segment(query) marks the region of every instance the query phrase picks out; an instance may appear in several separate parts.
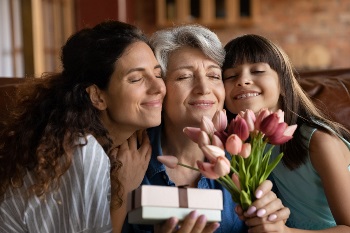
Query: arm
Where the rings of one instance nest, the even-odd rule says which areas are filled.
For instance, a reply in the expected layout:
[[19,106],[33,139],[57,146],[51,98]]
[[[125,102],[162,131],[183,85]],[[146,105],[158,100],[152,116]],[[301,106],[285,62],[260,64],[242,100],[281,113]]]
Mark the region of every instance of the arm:
[[350,215],[347,213],[350,208],[350,185],[349,187],[350,179],[350,173],[347,168],[350,163],[350,154],[349,150],[339,138],[317,130],[313,135],[310,144],[310,157],[312,164],[322,180],[323,187],[331,210],[334,218],[338,226],[322,230],[305,230],[286,227],[283,221],[278,221],[273,224],[268,224],[257,227],[255,232],[270,232],[293,233],[310,233],[314,232],[331,233],[343,233],[350,232]]
[[[114,159],[117,158],[122,163],[122,167],[118,172],[118,176],[119,180],[123,187],[122,201],[122,205],[118,208],[111,208],[111,215],[113,230],[116,233],[120,233],[127,214],[127,202],[128,194],[130,193],[138,187],[139,187],[147,169],[148,165],[151,155],[151,148],[149,140],[147,135],[145,131],[142,134],[141,144],[139,148],[137,146],[137,136],[135,132],[131,137],[112,152]],[[116,180],[111,179],[111,186],[116,185]],[[115,198],[115,195],[119,195],[119,193],[112,193],[112,199]]]

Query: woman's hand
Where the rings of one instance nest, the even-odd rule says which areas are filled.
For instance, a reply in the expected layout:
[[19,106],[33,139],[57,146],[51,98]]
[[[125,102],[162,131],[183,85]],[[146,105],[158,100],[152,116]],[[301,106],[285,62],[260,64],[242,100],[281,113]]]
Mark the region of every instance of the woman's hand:
[[203,215],[199,215],[199,217],[197,211],[192,211],[191,213],[187,215],[185,219],[179,225],[179,220],[176,218],[172,218],[168,219],[165,223],[157,225],[155,225],[155,233],[169,233],[173,232],[182,233],[210,233],[215,231],[220,225],[220,224],[216,222],[212,223],[207,223],[207,218]]
[[[151,156],[151,147],[149,139],[146,130],[145,130],[135,133],[127,140],[118,147],[113,150],[112,155],[123,164],[118,172],[118,177],[124,188],[124,193],[126,194],[138,188],[141,183],[143,179],[149,163]],[[138,141],[141,144],[138,148]],[[111,180],[112,184],[113,186],[113,180]]]

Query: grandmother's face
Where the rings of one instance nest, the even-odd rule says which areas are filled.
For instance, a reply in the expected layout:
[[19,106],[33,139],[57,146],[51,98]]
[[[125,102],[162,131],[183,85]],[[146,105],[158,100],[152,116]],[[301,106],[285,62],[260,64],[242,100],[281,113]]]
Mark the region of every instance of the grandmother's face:
[[164,102],[164,118],[181,127],[190,126],[198,126],[201,120],[204,115],[211,118],[217,110],[223,108],[225,93],[220,66],[214,61],[204,55],[200,49],[189,47],[184,47],[171,53],[168,63],[165,81],[167,92]]

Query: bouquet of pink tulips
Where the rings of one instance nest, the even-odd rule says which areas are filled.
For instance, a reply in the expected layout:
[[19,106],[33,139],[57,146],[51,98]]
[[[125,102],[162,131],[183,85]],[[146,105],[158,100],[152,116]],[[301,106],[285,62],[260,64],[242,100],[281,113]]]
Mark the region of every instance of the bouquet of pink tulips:
[[[211,179],[215,179],[225,187],[230,192],[232,197],[235,202],[240,204],[245,211],[254,200],[254,194],[257,187],[266,179],[282,158],[283,153],[281,153],[271,162],[270,158],[273,147],[266,149],[266,144],[278,145],[282,144],[290,140],[298,125],[288,126],[284,121],[284,112],[280,110],[276,112],[271,112],[266,109],[262,109],[256,116],[250,109],[240,113],[228,124],[225,111],[218,111],[214,116],[212,120],[207,117],[203,117],[200,128],[188,127],[184,129],[185,134],[200,146],[206,158],[206,161],[197,161],[198,169],[179,163],[176,157],[172,156],[158,156],[158,160],[167,166],[173,168],[178,165],[183,166],[200,171],[204,176]],[[225,150],[229,153],[231,158],[227,159]]]

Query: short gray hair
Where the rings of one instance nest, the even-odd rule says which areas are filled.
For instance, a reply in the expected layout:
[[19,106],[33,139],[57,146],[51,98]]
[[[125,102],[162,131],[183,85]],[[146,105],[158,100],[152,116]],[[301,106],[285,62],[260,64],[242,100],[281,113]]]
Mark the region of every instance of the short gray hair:
[[216,34],[207,28],[196,24],[191,25],[183,25],[161,30],[156,32],[151,36],[150,41],[151,46],[153,49],[156,57],[162,69],[163,75],[165,75],[167,70],[168,60],[170,53],[184,46],[188,46],[200,49],[208,58],[212,59],[217,62],[220,67],[222,66],[225,58],[225,51],[223,47],[221,42]]

